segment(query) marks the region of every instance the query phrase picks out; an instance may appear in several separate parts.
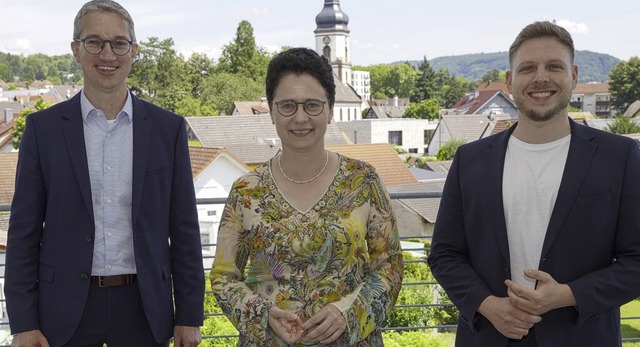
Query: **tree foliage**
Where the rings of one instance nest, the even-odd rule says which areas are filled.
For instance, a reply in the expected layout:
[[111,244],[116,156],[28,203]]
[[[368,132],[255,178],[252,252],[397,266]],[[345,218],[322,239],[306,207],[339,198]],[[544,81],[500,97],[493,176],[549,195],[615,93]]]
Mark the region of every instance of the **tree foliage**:
[[232,74],[238,74],[249,78],[259,83],[265,81],[267,66],[271,58],[266,50],[257,47],[253,32],[253,28],[248,21],[244,20],[239,23],[234,40],[223,48],[218,67],[220,72]]
[[433,120],[438,119],[440,109],[439,102],[437,98],[433,97],[434,98],[426,99],[417,103],[412,103],[408,108],[403,115],[403,118],[409,118],[424,119]]
[[623,114],[619,114],[621,115],[616,116],[613,122],[608,125],[606,129],[607,131],[618,134],[633,134],[640,133],[640,126],[630,118]]
[[47,80],[55,84],[67,84],[80,83],[82,79],[82,73],[80,68],[71,54],[53,56],[49,56],[42,54],[34,54],[27,57],[0,52],[0,79],[8,83],[14,82],[14,77],[16,82],[23,82],[30,83],[37,80]]
[[417,69],[418,73],[416,80],[415,90],[411,100],[413,102],[419,102],[430,99],[437,96],[437,75],[435,71],[431,66],[425,55],[423,60],[420,64]]
[[223,114],[230,114],[232,110],[234,101],[255,100],[259,100],[264,93],[264,82],[259,83],[245,76],[239,74],[221,73],[216,73],[206,80],[203,87],[203,92],[201,96],[201,101],[207,105],[214,105]]
[[25,108],[21,111],[20,116],[15,120],[14,127],[11,129],[10,134],[12,137],[12,145],[14,149],[18,149],[23,135],[25,126],[26,116],[37,111],[48,108],[52,105],[46,102],[45,102],[43,98],[38,98],[33,107],[29,107]]
[[440,161],[453,160],[453,159],[458,148],[462,145],[466,143],[466,141],[461,139],[455,139],[455,138],[447,141],[438,149],[437,158]]
[[611,93],[611,103],[612,107],[621,112],[624,112],[630,104],[637,100],[640,100],[640,59],[637,55],[629,59],[629,61],[622,61],[612,69],[609,75],[609,89]]

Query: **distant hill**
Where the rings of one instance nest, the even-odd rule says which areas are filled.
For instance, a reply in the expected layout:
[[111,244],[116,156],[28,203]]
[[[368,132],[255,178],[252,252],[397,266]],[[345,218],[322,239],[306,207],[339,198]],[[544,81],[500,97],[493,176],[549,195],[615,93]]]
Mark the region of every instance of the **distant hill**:
[[[451,75],[461,76],[471,80],[478,80],[487,72],[493,69],[504,70],[508,70],[508,52],[499,52],[495,53],[482,53],[452,56],[437,57],[428,61],[434,70],[447,69]],[[579,83],[596,82],[605,82],[609,80],[609,71],[618,64],[621,60],[610,55],[588,51],[576,51],[575,61],[579,68]],[[409,61],[414,67],[418,67],[422,60],[416,60],[414,61]]]

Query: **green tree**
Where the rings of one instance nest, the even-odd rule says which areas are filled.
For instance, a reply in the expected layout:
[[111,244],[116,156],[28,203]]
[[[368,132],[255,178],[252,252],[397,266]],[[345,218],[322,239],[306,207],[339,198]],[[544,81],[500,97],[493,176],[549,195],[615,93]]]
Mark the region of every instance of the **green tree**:
[[473,90],[474,87],[471,82],[461,77],[451,76],[447,70],[441,69],[438,73],[438,84],[440,92],[438,96],[440,104],[443,108],[449,108],[456,104],[468,91]]
[[224,46],[218,64],[219,71],[234,74],[239,74],[252,79],[257,82],[262,82],[265,80],[267,67],[270,60],[269,54],[263,49],[256,46],[253,30],[253,28],[248,21],[244,20],[239,23],[234,40],[229,44]]
[[0,80],[7,82],[13,82],[11,70],[9,65],[5,63],[0,63]]
[[403,115],[403,118],[409,118],[424,119],[433,120],[438,119],[440,110],[438,98],[433,97],[417,103],[411,103],[410,105]]
[[163,99],[169,95],[169,91],[174,92],[177,90],[190,92],[190,87],[184,80],[185,63],[183,57],[176,52],[173,39],[169,38],[161,41],[156,37],[150,37],[147,42],[142,41],[139,43],[138,54],[131,73],[128,79],[129,88],[138,96],[146,100],[162,106],[174,111],[174,109],[166,106],[172,103]]
[[505,71],[503,71],[495,68],[488,71],[481,77],[480,82],[495,81],[493,82],[500,81],[504,81],[506,76]]
[[15,121],[14,127],[10,132],[12,139],[12,145],[14,149],[18,149],[23,135],[24,131],[26,116],[37,111],[45,109],[50,107],[51,105],[43,100],[42,98],[38,98],[33,107],[28,107],[22,110],[19,117]]
[[458,148],[467,142],[464,140],[454,138],[447,141],[438,149],[437,158],[440,161],[452,160]]
[[243,75],[226,73],[215,73],[204,81],[203,92],[200,99],[203,105],[208,105],[217,109],[223,114],[230,114],[232,110],[234,101],[260,100],[264,93],[265,88],[264,83],[259,83]]
[[629,61],[622,61],[611,70],[609,74],[609,89],[611,93],[611,103],[612,107],[621,112],[624,112],[630,104],[637,100],[640,100],[640,59],[637,55],[629,59]]
[[640,126],[631,119],[623,114],[619,114],[621,115],[616,116],[613,122],[609,124],[606,130],[613,133],[620,134],[633,134],[640,133]]
[[437,76],[435,70],[431,66],[425,55],[423,60],[418,67],[418,75],[416,79],[415,89],[411,102],[419,102],[430,99],[437,96]]
[[204,81],[215,72],[215,66],[214,61],[202,53],[193,53],[187,61],[185,65],[185,72],[187,81],[191,88],[191,95],[195,98],[201,97],[204,83]]

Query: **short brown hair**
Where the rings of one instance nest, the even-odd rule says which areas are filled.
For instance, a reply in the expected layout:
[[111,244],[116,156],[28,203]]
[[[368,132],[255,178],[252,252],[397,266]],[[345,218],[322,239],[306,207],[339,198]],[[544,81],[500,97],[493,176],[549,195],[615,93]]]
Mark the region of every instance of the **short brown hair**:
[[554,38],[568,49],[570,54],[571,64],[574,64],[575,51],[572,38],[569,32],[560,26],[548,21],[537,21],[523,28],[512,44],[509,50],[509,65],[512,67],[514,57],[517,51],[524,42],[531,39],[547,37]]

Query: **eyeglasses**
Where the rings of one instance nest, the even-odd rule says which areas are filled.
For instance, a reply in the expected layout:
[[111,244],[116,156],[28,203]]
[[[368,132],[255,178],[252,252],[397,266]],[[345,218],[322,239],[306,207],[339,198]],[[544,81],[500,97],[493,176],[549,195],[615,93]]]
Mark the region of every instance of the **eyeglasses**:
[[75,39],[74,41],[77,43],[82,43],[85,49],[89,54],[96,55],[100,54],[103,50],[107,42],[110,46],[113,53],[118,56],[123,56],[127,54],[130,50],[133,42],[125,39],[103,40],[98,38],[87,38],[83,39]]
[[289,99],[285,99],[277,102],[273,102],[277,107],[278,112],[283,116],[288,117],[292,116],[297,112],[299,104],[302,104],[304,110],[307,114],[311,116],[316,116],[323,112],[325,101],[314,99],[308,99],[303,102],[297,102],[293,100]]

